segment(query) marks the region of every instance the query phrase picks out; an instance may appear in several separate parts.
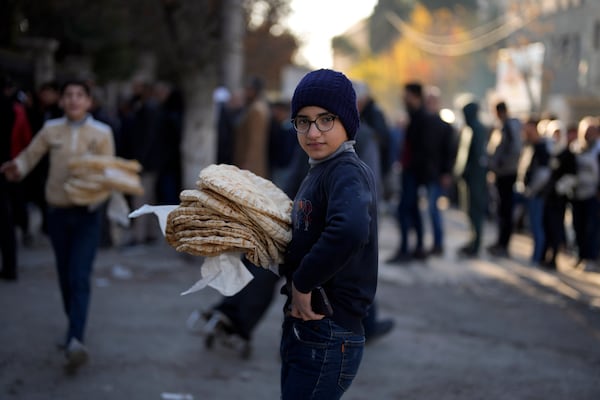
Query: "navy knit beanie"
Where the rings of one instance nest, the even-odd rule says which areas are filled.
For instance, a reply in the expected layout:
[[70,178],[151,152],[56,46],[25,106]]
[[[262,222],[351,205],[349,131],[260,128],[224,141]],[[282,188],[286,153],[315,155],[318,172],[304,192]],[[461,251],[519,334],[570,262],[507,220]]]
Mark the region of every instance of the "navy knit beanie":
[[321,107],[338,116],[348,135],[349,139],[354,139],[359,125],[359,114],[357,109],[356,96],[351,82],[343,73],[327,69],[319,69],[306,74],[299,83],[294,92],[291,103],[291,115],[292,119],[296,117],[299,110],[307,106],[316,106]]

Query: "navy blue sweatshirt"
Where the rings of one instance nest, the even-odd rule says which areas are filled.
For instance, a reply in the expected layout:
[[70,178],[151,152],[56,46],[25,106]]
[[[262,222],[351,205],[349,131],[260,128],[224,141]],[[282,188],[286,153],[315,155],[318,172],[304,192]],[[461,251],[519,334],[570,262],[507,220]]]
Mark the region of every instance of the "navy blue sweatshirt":
[[[301,185],[296,195],[292,212],[293,236],[286,252],[285,262],[280,271],[301,293],[307,293],[319,286],[323,287],[333,308],[331,319],[339,325],[358,334],[364,334],[362,320],[374,298],[377,284],[378,262],[377,204],[376,189],[372,172],[358,157],[351,146],[346,146],[346,150],[337,152],[331,158],[313,165]],[[287,310],[291,301],[288,297]]]

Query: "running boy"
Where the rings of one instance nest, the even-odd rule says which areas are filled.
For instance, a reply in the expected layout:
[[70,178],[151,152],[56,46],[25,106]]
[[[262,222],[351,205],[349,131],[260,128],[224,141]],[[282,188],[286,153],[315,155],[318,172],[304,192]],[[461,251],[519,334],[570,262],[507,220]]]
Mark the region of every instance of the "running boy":
[[45,193],[48,204],[48,232],[54,252],[64,310],[68,319],[68,328],[64,344],[66,351],[67,362],[66,366],[71,372],[86,362],[88,358],[88,351],[83,344],[84,334],[90,299],[90,278],[93,264],[100,237],[101,223],[101,208],[97,203],[86,206],[75,206],[70,200],[64,188],[64,184],[69,176],[68,163],[71,158],[86,154],[107,155],[114,155],[114,146],[112,130],[108,126],[93,119],[87,112],[92,103],[89,86],[79,81],[68,81],[61,89],[61,103],[65,113],[65,117],[48,121],[30,144],[15,159],[6,162],[0,166],[0,173],[4,173],[8,180],[17,181],[24,178],[47,152],[50,156],[50,164]]

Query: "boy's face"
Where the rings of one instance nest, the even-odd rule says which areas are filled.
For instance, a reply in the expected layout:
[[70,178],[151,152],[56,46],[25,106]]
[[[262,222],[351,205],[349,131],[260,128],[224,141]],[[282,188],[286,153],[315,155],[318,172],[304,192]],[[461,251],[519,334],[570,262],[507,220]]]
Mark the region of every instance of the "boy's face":
[[[326,132],[322,132],[317,129],[315,123],[311,123],[307,132],[302,134],[297,133],[298,142],[302,148],[310,158],[317,160],[325,158],[335,152],[344,142],[348,140],[348,136],[344,127],[338,117],[334,121],[332,129]],[[313,121],[321,116],[334,115],[323,108],[315,106],[308,106],[299,110],[296,118],[304,118]]]
[[65,89],[61,97],[61,104],[67,117],[71,120],[80,120],[84,118],[91,106],[91,97],[86,92],[84,88],[78,85],[68,85]]

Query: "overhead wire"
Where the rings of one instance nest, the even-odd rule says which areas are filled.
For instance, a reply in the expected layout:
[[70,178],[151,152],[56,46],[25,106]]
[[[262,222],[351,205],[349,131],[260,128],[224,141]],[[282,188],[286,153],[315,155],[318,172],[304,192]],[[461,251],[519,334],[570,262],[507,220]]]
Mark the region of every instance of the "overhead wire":
[[506,38],[526,25],[528,21],[525,19],[515,15],[509,17],[497,27],[498,22],[494,21],[466,32],[465,33],[468,39],[451,43],[452,38],[447,35],[431,35],[420,32],[413,28],[394,13],[388,12],[385,16],[391,24],[408,39],[414,43],[420,49],[431,54],[445,56],[459,56],[469,54],[481,50],[494,44]]

